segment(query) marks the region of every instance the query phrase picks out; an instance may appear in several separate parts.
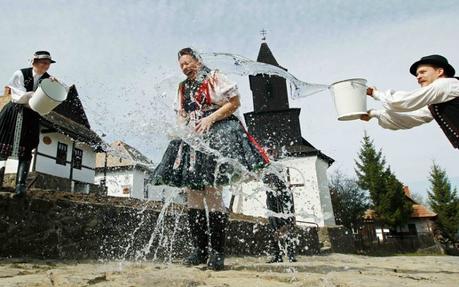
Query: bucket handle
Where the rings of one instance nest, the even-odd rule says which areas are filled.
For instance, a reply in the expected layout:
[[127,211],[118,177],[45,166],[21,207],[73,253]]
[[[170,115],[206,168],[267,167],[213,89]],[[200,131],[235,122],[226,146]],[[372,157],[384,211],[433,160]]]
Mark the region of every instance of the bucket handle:
[[366,88],[367,88],[369,87],[365,84],[359,83],[361,82],[356,82],[352,81],[351,84],[351,85],[354,89],[356,84],[357,85],[364,86]]
[[[369,87],[365,84],[363,84],[359,82],[354,81],[350,81],[351,86],[354,88],[355,88],[355,85],[359,85],[364,87],[367,88]],[[332,89],[333,88],[333,84],[332,84],[328,86],[328,89]]]

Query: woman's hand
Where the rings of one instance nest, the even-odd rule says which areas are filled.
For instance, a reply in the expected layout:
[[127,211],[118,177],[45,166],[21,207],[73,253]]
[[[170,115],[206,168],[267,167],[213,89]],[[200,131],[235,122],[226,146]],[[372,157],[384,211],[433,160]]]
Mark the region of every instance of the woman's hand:
[[181,109],[177,111],[177,123],[180,125],[184,125],[188,123],[188,114],[184,111],[186,110]]
[[215,121],[212,116],[213,115],[211,115],[201,119],[196,122],[196,125],[194,129],[197,133],[202,134],[208,132],[215,122]]

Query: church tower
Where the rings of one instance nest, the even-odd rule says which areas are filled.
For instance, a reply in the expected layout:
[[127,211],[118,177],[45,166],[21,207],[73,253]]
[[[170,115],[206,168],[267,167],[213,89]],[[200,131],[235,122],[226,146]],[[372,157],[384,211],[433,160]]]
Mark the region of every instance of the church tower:
[[[286,153],[284,156],[302,156],[314,154],[318,155],[331,165],[334,160],[323,154],[302,137],[300,122],[300,108],[290,108],[289,103],[287,85],[285,78],[263,74],[259,74],[254,76],[249,76],[250,88],[253,94],[253,112],[244,113],[245,120],[248,130],[257,140],[263,146],[275,150],[277,154]],[[257,62],[265,63],[278,67],[287,71],[287,69],[279,65],[265,40],[263,40],[258,53]]]
[[[253,96],[253,111],[244,114],[245,120],[248,130],[263,147],[272,149],[274,160],[286,170],[288,183],[293,193],[296,221],[298,225],[305,225],[316,224],[321,227],[334,225],[335,222],[328,185],[327,170],[334,160],[321,152],[302,137],[300,122],[300,108],[290,108],[286,79],[278,76],[271,76],[267,74],[258,74],[253,76],[249,76],[250,86]],[[233,207],[235,212],[256,216],[266,216],[266,196],[264,192],[256,192],[264,189],[261,183],[254,181],[242,185],[242,194],[253,194],[248,199],[241,195],[236,198]],[[263,38],[256,61],[276,66],[287,71],[287,69],[279,65],[264,38]]]

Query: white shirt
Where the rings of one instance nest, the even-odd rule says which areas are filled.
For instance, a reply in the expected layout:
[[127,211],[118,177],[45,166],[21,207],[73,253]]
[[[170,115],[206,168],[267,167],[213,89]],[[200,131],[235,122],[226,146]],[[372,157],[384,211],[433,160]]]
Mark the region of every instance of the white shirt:
[[[13,75],[9,82],[8,87],[11,88],[11,101],[14,103],[23,104],[27,104],[29,100],[32,96],[35,90],[38,88],[39,80],[43,75],[38,74],[32,69],[33,78],[34,82],[33,87],[33,91],[27,92],[24,86],[24,77],[21,70],[16,71]],[[60,81],[68,93],[69,88],[67,85]]]
[[[212,70],[209,74],[208,78],[210,102],[211,102],[212,106],[208,106],[207,109],[212,109],[219,108],[228,102],[231,98],[236,97],[241,97],[236,83],[233,82],[225,75],[218,70]],[[182,98],[179,90],[178,105],[179,111],[183,105],[181,102]],[[240,119],[239,110],[238,108],[233,114]]]
[[429,85],[409,92],[399,91],[396,92],[391,90],[385,92],[376,90],[373,94],[373,98],[382,102],[384,110],[370,110],[370,118],[376,117],[380,126],[387,129],[397,130],[398,129],[408,129],[432,121],[433,118],[427,105],[441,103],[450,101],[459,96],[459,80],[452,78],[439,78]]
[[217,70],[210,72],[209,79],[209,83],[210,85],[209,90],[211,101],[214,104],[221,106],[228,102],[231,98],[240,96],[237,85],[236,83],[232,82],[223,74]]

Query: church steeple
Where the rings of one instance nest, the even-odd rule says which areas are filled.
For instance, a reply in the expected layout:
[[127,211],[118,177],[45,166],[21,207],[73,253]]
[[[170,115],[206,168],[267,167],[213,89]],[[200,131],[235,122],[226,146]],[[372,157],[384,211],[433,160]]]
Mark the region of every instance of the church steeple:
[[[253,93],[253,104],[255,112],[276,111],[289,109],[287,85],[285,79],[277,76],[272,76],[265,74],[259,74],[255,76],[249,76],[250,86]],[[261,44],[257,59],[258,62],[269,64],[287,70],[278,64],[267,43],[264,40]],[[264,39],[266,39],[264,34]]]
[[[299,108],[289,108],[287,85],[285,78],[264,74],[260,74],[253,76],[249,76],[250,85],[253,95],[253,112],[244,113],[245,120],[248,130],[261,145],[276,150],[280,153],[285,150],[287,156],[301,157],[315,154],[321,157],[330,164],[334,161],[332,159],[323,154],[302,137],[299,118],[300,112]],[[287,70],[278,64],[266,41],[265,32],[264,33],[257,59],[258,62],[269,64]]]
[[264,40],[261,44],[259,52],[257,59],[257,63],[258,62],[269,64],[283,68],[278,64],[278,63],[275,58],[270,49],[268,45]]

